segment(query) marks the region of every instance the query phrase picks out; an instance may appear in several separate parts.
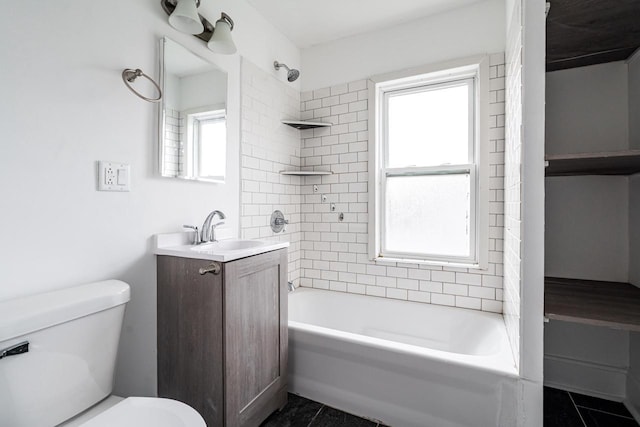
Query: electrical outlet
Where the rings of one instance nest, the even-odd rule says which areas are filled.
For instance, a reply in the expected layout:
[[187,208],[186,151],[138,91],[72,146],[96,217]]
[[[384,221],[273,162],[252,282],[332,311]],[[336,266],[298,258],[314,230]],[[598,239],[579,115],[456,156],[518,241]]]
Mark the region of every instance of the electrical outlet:
[[104,181],[105,185],[110,186],[114,185],[116,180],[116,173],[114,168],[110,165],[106,167],[104,173],[105,178]]
[[100,161],[98,163],[98,191],[107,191],[126,192],[130,191],[130,184],[129,180],[130,174],[130,166],[127,164],[114,162]]

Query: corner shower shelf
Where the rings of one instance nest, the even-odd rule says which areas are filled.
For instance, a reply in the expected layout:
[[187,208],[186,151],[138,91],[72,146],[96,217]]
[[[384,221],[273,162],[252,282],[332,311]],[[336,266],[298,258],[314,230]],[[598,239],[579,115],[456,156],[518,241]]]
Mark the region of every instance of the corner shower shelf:
[[330,175],[334,173],[331,171],[317,171],[295,170],[291,170],[289,171],[285,170],[278,172],[283,175],[309,176],[313,176]]
[[545,317],[549,319],[600,326],[632,331],[640,331],[640,288],[626,283],[545,277]]
[[327,122],[318,122],[298,120],[281,120],[282,123],[301,130],[318,128],[325,127],[329,127],[334,124]]
[[546,176],[566,176],[589,175],[630,175],[640,172],[640,150],[625,150],[611,152],[589,153],[554,155],[548,155],[544,157],[548,164],[545,173]]

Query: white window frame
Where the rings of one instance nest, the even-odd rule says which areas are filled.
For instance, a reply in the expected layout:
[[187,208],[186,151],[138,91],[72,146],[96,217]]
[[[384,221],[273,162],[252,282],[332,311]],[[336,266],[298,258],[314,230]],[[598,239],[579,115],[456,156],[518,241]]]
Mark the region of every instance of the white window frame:
[[[373,104],[370,113],[371,130],[369,141],[369,237],[369,258],[378,263],[394,263],[398,262],[456,266],[478,269],[488,269],[489,235],[489,221],[488,158],[489,154],[488,127],[489,118],[488,111],[489,96],[488,57],[479,56],[372,77],[369,82],[369,98]],[[439,254],[417,254],[405,252],[384,252],[384,201],[386,176],[432,175],[448,173],[469,173],[471,182],[470,198],[472,219],[471,220],[470,257],[447,256]],[[387,113],[386,109],[388,96],[402,92],[423,91],[426,86],[440,88],[457,84],[461,81],[472,79],[473,93],[469,96],[474,100],[469,109],[475,110],[471,119],[469,157],[467,164],[440,166],[400,168],[388,168],[385,163],[388,156],[386,140],[387,136]]]
[[[225,180],[226,169],[222,175],[217,175],[211,176],[202,174],[202,163],[204,160],[201,154],[203,141],[200,135],[202,124],[213,122],[223,123],[226,124],[226,114],[225,110],[219,110],[191,116],[193,121],[193,136],[192,134],[193,141],[192,143],[195,150],[193,161],[197,168],[197,175],[198,177],[220,182]],[[224,154],[226,158],[226,149]]]
[[185,110],[183,113],[185,117],[185,125],[183,128],[184,135],[181,139],[186,142],[183,148],[182,170],[185,177],[192,179],[194,178],[204,181],[220,183],[224,183],[226,174],[226,164],[225,167],[225,173],[221,176],[208,176],[200,175],[200,157],[199,153],[201,149],[200,142],[198,134],[200,122],[211,120],[222,120],[227,121],[225,104],[216,104]]

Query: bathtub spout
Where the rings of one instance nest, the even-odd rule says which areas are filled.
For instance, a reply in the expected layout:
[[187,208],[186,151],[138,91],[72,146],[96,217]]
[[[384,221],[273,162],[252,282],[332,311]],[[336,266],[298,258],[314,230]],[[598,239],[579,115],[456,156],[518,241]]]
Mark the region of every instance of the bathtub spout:
[[291,292],[295,291],[296,288],[293,282],[292,281],[288,281],[288,291]]

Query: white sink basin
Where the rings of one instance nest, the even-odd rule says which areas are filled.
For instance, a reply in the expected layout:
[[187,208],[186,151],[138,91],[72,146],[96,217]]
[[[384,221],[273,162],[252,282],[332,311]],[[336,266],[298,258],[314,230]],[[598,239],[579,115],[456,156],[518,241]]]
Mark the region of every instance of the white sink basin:
[[225,262],[279,249],[285,248],[289,246],[289,242],[283,242],[263,240],[237,239],[226,239],[215,242],[206,243],[197,245],[189,244],[192,235],[188,233],[171,233],[157,235],[154,253],[158,255],[167,255],[187,258],[202,259]]
[[244,240],[228,239],[230,240],[225,240],[197,245],[190,249],[194,251],[209,252],[222,252],[239,250],[253,248],[261,246],[264,246],[265,242],[257,240]]

